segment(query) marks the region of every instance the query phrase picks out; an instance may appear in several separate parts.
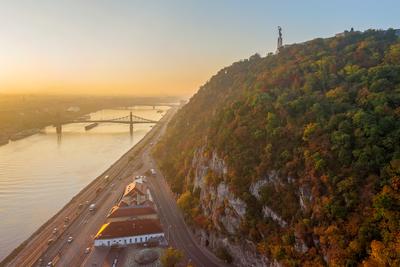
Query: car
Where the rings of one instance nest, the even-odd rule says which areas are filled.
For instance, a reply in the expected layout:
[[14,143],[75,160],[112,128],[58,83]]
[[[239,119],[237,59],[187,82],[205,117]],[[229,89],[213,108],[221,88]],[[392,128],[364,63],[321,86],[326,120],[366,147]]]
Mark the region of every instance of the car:
[[56,235],[58,233],[58,229],[56,228],[54,228],[52,233],[54,234],[52,235]]
[[49,246],[54,240],[53,239],[49,239],[47,243]]
[[52,267],[53,265],[54,264],[50,261],[49,263],[48,261],[47,267]]
[[64,222],[68,223],[70,220],[71,219],[67,216],[66,218],[65,216]]
[[83,205],[81,202],[78,206],[79,210],[80,209],[84,206]]
[[84,253],[87,254],[89,254],[90,251],[90,247],[88,247],[86,248]]
[[73,237],[71,236],[69,236],[67,242],[70,243],[73,241]]
[[93,203],[89,206],[89,211],[92,212],[94,212],[96,209],[96,205],[97,204]]

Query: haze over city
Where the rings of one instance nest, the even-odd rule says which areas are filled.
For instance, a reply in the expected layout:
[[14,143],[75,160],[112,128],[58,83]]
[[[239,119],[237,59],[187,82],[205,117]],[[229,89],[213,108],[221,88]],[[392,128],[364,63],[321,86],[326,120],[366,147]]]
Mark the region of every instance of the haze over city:
[[0,16],[2,20],[0,27],[1,44],[0,53],[0,93],[44,93],[61,94],[65,93],[155,95],[169,95],[190,96],[216,72],[235,61],[246,58],[255,53],[265,54],[276,50],[277,24],[283,27],[284,43],[293,43],[315,38],[333,35],[351,27],[361,31],[370,28],[388,28],[398,22],[399,3],[395,1],[345,1],[323,2],[315,0],[303,2],[295,1],[196,1],[99,1],[95,3],[82,1],[3,1],[0,5]]

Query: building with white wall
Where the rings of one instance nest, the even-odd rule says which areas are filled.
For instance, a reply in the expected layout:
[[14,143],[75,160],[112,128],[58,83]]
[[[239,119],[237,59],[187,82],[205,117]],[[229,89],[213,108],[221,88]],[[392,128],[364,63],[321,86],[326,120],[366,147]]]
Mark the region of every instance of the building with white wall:
[[115,246],[125,246],[133,244],[141,244],[145,243],[164,239],[164,234],[160,223],[158,219],[144,219],[140,220],[126,221],[121,221],[111,222],[104,224],[96,235],[94,242],[94,247],[100,247],[104,246],[108,247]]

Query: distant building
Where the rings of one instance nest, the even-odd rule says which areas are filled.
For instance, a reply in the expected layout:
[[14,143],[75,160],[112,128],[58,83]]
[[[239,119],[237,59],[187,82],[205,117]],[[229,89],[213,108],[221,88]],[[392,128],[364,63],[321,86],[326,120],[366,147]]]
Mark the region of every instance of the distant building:
[[144,220],[124,221],[120,221],[107,223],[102,226],[96,235],[94,242],[94,246],[99,247],[104,246],[108,247],[115,246],[124,246],[132,244],[138,244],[160,240],[164,240],[164,234],[159,220],[155,219],[142,219]]
[[140,205],[136,206],[128,206],[124,207],[114,206],[107,217],[107,221],[109,222],[124,221],[132,220],[145,219],[156,219],[158,218],[157,213],[154,207],[153,206],[145,205]]
[[80,107],[76,106],[72,106],[68,108],[67,111],[68,112],[79,112],[80,111]]

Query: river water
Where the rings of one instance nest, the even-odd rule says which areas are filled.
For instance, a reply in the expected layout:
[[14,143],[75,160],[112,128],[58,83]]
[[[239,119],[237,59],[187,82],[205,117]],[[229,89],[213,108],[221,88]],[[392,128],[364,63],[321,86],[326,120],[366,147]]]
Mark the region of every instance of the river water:
[[[85,131],[84,126],[88,124],[75,124],[63,125],[61,137],[57,135],[54,127],[46,127],[43,132],[0,147],[0,261],[66,204],[69,200],[144,137],[151,128],[152,124],[134,124],[133,136],[130,135],[129,124],[100,124],[89,131]],[[169,107],[164,106],[160,107],[137,106],[132,108],[133,114],[145,118],[158,121]],[[89,114],[94,119],[109,119],[129,115],[129,110],[112,110],[108,109]],[[163,109],[164,113],[156,112]]]

